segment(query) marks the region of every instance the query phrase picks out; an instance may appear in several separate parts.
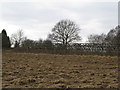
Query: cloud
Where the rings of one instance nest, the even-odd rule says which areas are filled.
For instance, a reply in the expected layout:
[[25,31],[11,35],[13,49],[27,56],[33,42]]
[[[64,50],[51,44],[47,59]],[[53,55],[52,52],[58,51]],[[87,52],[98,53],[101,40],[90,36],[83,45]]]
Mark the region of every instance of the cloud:
[[115,27],[117,24],[117,2],[88,2],[88,0],[82,1],[81,3],[81,0],[49,0],[51,1],[42,0],[36,1],[38,0],[32,0],[24,2],[18,0],[14,2],[7,2],[7,0],[3,1],[2,0],[1,9],[2,7],[0,16],[1,15],[0,19],[1,19],[0,23],[1,23],[0,27],[1,31],[3,28],[7,29],[8,34],[10,35],[19,29],[23,29],[25,33],[25,34],[28,38],[36,40],[40,38],[44,38],[43,39],[47,38],[47,36],[56,23],[62,19],[69,19],[74,21],[81,29],[80,35],[85,39],[82,41],[85,41],[88,35],[94,33],[100,33],[102,32],[107,33],[110,29]]
[[56,0],[58,1],[54,0],[49,0],[51,1],[47,0],[1,0],[1,2],[45,2],[43,3],[50,2],[48,3],[53,2],[118,2],[120,0]]

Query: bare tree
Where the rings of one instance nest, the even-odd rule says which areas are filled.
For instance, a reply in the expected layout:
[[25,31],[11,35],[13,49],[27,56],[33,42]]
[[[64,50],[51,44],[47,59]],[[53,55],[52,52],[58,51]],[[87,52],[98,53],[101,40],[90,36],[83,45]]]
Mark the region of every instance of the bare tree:
[[22,42],[22,47],[29,48],[33,48],[34,46],[34,40],[27,39]]
[[44,49],[50,50],[53,49],[53,45],[52,41],[48,40],[44,40],[43,43]]
[[79,33],[80,30],[78,26],[72,21],[68,20],[62,20],[56,24],[52,30],[52,34],[49,34],[49,39],[53,41],[54,42],[61,43],[66,46],[74,41],[81,40],[81,36],[80,38]]
[[11,35],[11,39],[12,45],[13,43],[15,47],[20,47],[20,46],[25,39],[24,33],[23,30],[19,29],[21,30],[19,30],[15,33]]
[[120,38],[120,25],[119,25],[114,28],[116,29],[111,29],[108,33],[106,39],[107,42],[111,44],[113,44],[120,43],[119,36]]
[[88,37],[88,42],[93,43],[97,43],[102,44],[100,43],[105,43],[105,41],[106,35],[102,33],[103,34],[99,35],[95,34],[96,35],[92,34]]

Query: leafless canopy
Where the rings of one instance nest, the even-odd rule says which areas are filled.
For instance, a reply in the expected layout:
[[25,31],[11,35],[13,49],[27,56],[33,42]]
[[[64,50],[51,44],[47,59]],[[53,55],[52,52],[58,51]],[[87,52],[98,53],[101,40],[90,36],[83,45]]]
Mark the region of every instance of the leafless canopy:
[[68,20],[62,20],[56,24],[52,30],[52,34],[49,35],[49,39],[53,40],[54,42],[61,43],[64,45],[68,45],[68,44],[73,42],[74,41],[81,40],[81,37],[78,35],[80,30],[78,26],[72,21]]
[[101,35],[95,34],[91,34],[88,38],[88,42],[93,43],[97,43],[102,44],[100,43],[105,43],[105,41],[106,35],[102,33]]
[[24,33],[21,29],[19,30],[15,33],[11,35],[11,38],[12,44],[18,44],[18,46],[20,46],[22,42],[25,38],[24,35]]

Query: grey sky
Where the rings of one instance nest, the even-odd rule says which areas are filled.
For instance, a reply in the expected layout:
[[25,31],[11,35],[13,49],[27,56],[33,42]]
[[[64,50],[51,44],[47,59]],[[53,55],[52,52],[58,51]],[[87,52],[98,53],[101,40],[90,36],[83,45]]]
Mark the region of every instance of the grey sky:
[[41,38],[44,39],[46,39],[51,30],[57,22],[58,22],[63,19],[69,19],[75,22],[80,28],[81,29],[80,34],[82,37],[84,42],[89,34],[93,34],[108,33],[110,29],[114,28],[118,23],[118,4],[117,0],[115,0],[113,1],[117,1],[112,3],[113,0],[110,2],[97,2],[94,0],[90,2],[89,2],[86,0],[85,1],[87,2],[80,2],[77,0],[51,0],[51,3],[50,0],[39,0],[39,2],[36,0],[33,2],[32,0],[24,2],[21,2],[18,0],[19,2],[15,2],[15,0],[9,1],[9,2],[6,0],[5,1],[0,3],[0,26],[0,30],[4,29],[2,28],[6,29],[7,32],[10,37],[12,33],[13,33],[20,29],[24,29],[22,30],[24,31],[26,36],[30,39],[37,40]]

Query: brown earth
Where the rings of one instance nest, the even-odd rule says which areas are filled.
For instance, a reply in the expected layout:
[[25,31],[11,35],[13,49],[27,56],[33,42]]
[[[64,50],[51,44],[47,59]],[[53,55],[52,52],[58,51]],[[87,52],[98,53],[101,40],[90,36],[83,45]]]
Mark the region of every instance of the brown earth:
[[3,76],[2,84],[3,88],[117,88],[118,86],[118,79],[117,81],[118,75],[118,60],[117,56],[110,56],[84,55],[61,55],[45,54],[25,53],[3,52],[2,63],[3,70],[2,72]]

